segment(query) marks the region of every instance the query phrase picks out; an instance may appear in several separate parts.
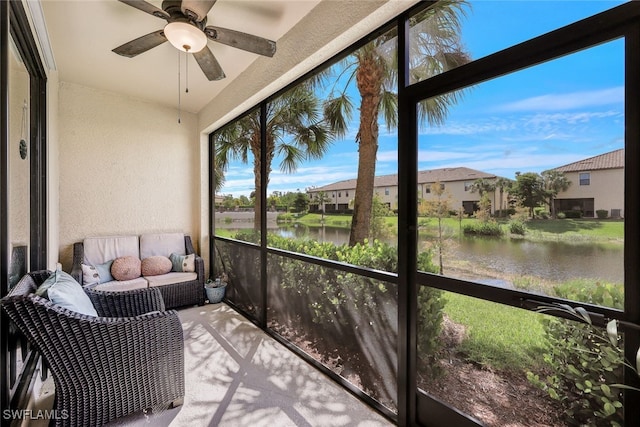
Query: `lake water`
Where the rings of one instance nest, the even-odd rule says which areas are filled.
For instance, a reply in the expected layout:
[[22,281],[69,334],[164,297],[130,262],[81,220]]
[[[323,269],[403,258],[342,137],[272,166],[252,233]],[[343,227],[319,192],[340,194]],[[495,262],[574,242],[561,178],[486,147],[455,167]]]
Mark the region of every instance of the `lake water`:
[[[478,271],[495,272],[512,276],[532,276],[556,282],[561,282],[569,279],[582,278],[618,283],[624,282],[623,245],[592,243],[575,243],[544,241],[546,242],[533,242],[521,239],[508,239],[465,237],[460,239],[450,239],[445,250],[445,267],[448,263],[447,259],[454,260],[476,267]],[[326,227],[318,227],[290,226],[284,227],[269,228],[269,231],[288,238],[306,238],[338,244],[348,243],[349,229]],[[395,240],[387,242],[395,246]],[[418,244],[429,244],[426,240]]]

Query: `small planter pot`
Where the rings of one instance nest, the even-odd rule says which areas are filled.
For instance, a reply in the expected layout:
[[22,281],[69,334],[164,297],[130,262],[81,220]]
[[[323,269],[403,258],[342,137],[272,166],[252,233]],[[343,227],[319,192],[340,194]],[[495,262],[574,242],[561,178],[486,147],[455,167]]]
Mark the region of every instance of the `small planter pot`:
[[220,303],[224,297],[226,289],[226,283],[223,284],[216,287],[215,283],[205,284],[205,291],[208,299],[210,303]]

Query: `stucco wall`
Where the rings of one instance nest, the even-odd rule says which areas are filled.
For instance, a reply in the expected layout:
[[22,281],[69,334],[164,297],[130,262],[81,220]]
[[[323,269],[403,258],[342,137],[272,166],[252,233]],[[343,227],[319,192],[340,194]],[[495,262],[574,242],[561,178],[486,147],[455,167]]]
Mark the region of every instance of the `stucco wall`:
[[[30,146],[29,133],[29,76],[23,64],[17,60],[12,49],[9,55],[9,178],[9,220],[8,229],[10,249],[14,246],[28,246],[30,238],[30,199],[30,159],[28,154]],[[28,149],[27,156],[24,160],[20,156],[19,144],[21,139],[26,140]]]
[[594,198],[594,211],[601,209],[608,210],[610,215],[612,209],[620,209],[622,218],[624,215],[624,169],[621,168],[617,169],[608,169],[604,170],[584,171],[590,173],[590,181],[589,185],[580,185],[579,172],[570,172],[565,174],[566,178],[572,183],[567,190],[558,194],[556,199],[590,198]]
[[179,231],[195,236],[199,236],[199,164],[199,140],[196,115],[183,113],[180,125],[177,121],[177,110],[159,106],[117,94],[61,82],[59,89],[59,105],[60,223],[59,230],[60,260],[67,271],[71,268],[73,243],[82,240],[85,236],[139,234],[147,232]]

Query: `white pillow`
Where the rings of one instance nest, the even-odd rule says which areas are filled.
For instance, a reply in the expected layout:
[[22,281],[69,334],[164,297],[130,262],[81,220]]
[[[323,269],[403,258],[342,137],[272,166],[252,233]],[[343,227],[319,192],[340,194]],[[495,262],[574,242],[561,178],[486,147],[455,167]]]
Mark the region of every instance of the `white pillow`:
[[90,265],[81,264],[83,276],[83,285],[86,286],[95,284],[100,283],[100,279],[98,271],[95,267]]

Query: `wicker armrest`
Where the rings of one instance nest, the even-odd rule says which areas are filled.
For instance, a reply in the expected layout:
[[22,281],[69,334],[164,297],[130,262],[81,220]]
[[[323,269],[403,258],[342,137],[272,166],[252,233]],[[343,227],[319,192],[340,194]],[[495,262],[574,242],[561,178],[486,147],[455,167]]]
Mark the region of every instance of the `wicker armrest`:
[[83,287],[85,291],[91,300],[100,317],[133,317],[155,311],[165,311],[165,306],[163,298],[159,290],[155,288],[147,288],[122,291],[102,291],[94,288],[99,284],[94,284]]
[[156,405],[179,400],[184,396],[184,343],[181,323],[176,311],[155,312],[135,317],[119,318],[92,317],[70,311],[32,294],[3,298],[2,304],[13,321],[30,339],[35,348],[42,353],[49,364],[55,382],[56,394],[56,409],[67,411],[69,419],[64,421],[64,425],[102,425],[112,419]]
[[195,271],[197,274],[198,280],[204,287],[204,260],[196,253],[190,236],[185,235],[185,244],[186,254],[195,254]]
[[84,258],[84,248],[82,242],[78,242],[73,244],[73,261],[72,268],[70,274],[80,285],[83,285],[82,265]]

